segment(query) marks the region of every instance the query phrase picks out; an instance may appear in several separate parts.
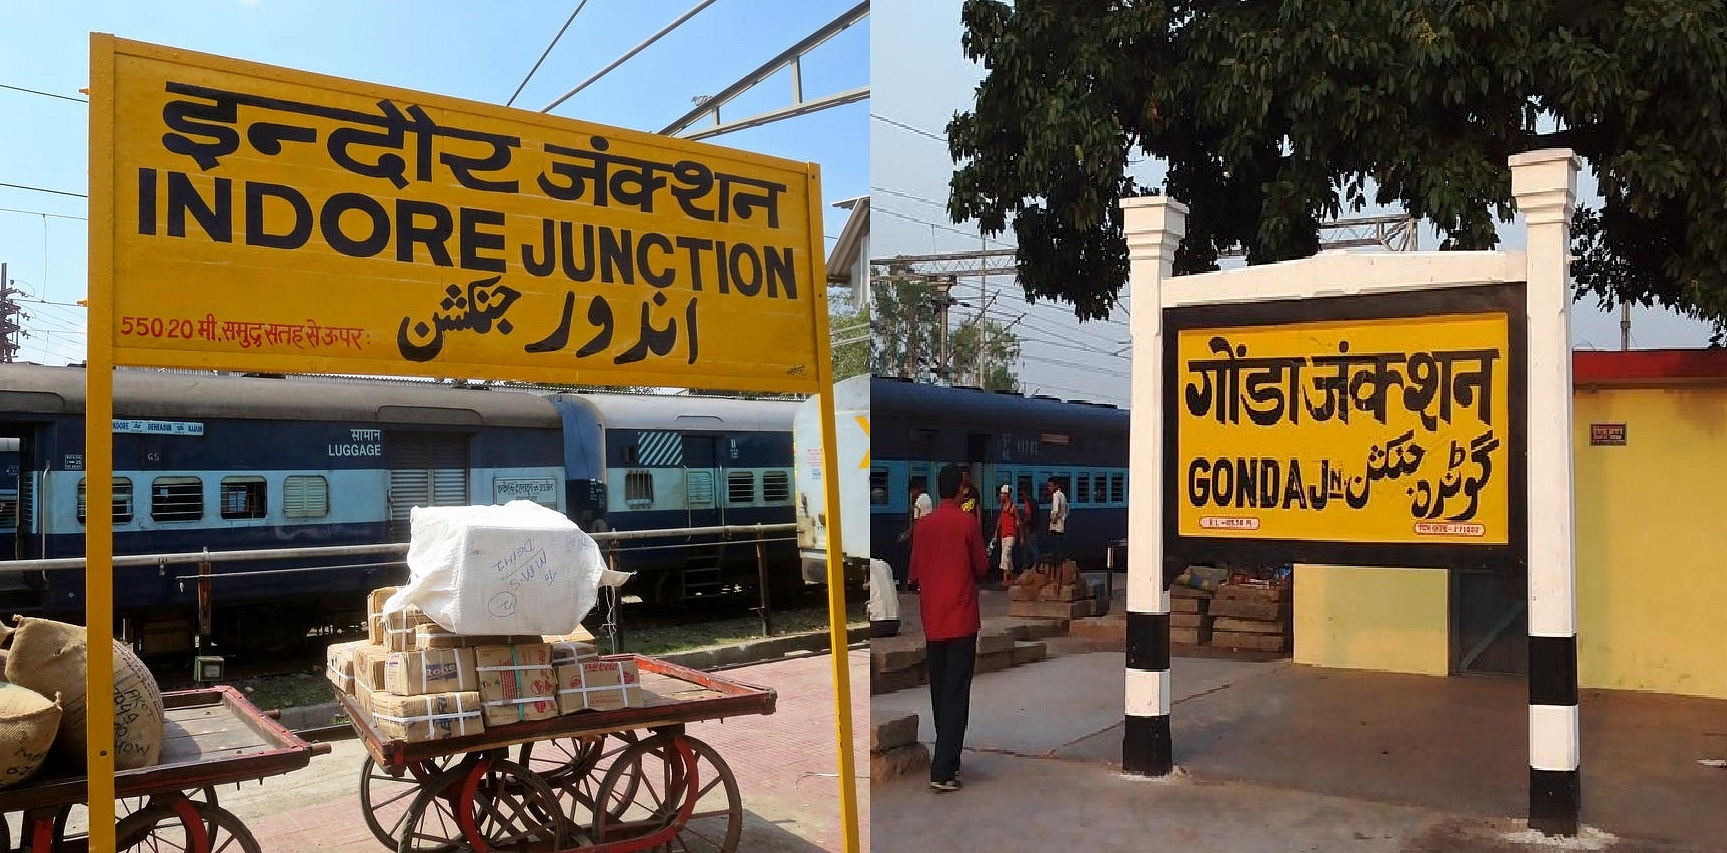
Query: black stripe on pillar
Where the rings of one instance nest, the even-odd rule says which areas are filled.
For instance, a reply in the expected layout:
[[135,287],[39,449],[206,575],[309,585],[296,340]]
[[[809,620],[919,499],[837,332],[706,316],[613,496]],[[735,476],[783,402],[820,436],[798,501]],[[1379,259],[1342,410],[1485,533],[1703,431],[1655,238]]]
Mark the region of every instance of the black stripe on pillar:
[[1125,626],[1126,668],[1144,671],[1162,671],[1170,669],[1169,613],[1145,613],[1127,612]]
[[1573,706],[1578,704],[1576,649],[1576,636],[1555,637],[1530,635],[1529,640],[1529,701],[1530,705]]
[[1556,771],[1531,768],[1529,824],[1530,828],[1548,835],[1573,836],[1578,835],[1580,812],[1580,774],[1578,770]]
[[1127,716],[1124,723],[1123,772],[1149,776],[1165,776],[1173,770],[1172,744],[1169,716],[1140,717]]

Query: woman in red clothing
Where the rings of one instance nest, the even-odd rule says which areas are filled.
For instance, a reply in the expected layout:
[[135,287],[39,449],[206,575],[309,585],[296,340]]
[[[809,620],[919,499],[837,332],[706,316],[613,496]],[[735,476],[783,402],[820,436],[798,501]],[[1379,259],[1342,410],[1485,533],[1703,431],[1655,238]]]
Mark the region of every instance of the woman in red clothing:
[[1014,558],[1021,522],[1018,506],[1012,496],[1011,487],[1003,483],[999,490],[1000,507],[995,532],[995,540],[1000,544],[1000,570],[1003,584],[1013,584],[1015,562]]

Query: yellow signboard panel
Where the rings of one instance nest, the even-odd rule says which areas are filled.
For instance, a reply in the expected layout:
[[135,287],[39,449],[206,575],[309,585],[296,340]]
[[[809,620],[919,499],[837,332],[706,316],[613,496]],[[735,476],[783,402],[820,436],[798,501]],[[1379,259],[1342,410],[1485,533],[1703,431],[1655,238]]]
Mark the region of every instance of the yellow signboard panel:
[[112,166],[92,186],[92,211],[113,210],[114,358],[122,364],[307,372],[340,372],[816,392],[817,330],[825,299],[817,167],[694,142],[98,36],[92,72],[112,71],[112,115],[92,114],[92,134],[111,134]]
[[1170,428],[1175,429],[1175,532],[1182,537],[1378,544],[1505,545],[1512,541],[1512,459],[1512,372],[1521,367],[1512,355],[1510,320],[1505,313],[1492,312],[1218,328],[1183,328],[1176,333]]

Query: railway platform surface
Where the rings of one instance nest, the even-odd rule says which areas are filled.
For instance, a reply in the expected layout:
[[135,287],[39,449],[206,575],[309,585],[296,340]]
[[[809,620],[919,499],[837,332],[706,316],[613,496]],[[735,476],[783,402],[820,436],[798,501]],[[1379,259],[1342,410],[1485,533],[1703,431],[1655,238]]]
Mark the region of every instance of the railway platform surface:
[[[932,793],[922,772],[872,785],[872,836],[882,851],[1000,850],[1437,851],[1556,849],[1517,841],[1527,809],[1527,686],[1522,679],[1447,678],[1322,669],[1292,664],[1176,657],[1172,666],[1172,728],[1178,774],[1158,781],[1120,774],[1125,660],[1120,652],[1084,652],[981,675],[974,682],[961,792]],[[1727,770],[1699,762],[1727,757],[1727,701],[1619,691],[1584,690],[1581,698],[1584,837],[1582,849],[1727,851]],[[926,686],[871,697],[876,720],[914,713],[920,715],[920,740],[933,744]],[[909,596],[902,600],[902,618],[917,602]]]
[[[712,745],[738,778],[746,824],[738,850],[765,853],[813,853],[842,850],[831,657],[821,654],[729,669],[729,678],[775,689],[777,697],[775,714],[689,724],[686,732]],[[257,784],[224,787],[217,791],[222,806],[243,818],[265,851],[381,851],[385,849],[368,830],[361,815],[356,789],[366,750],[357,739],[337,740],[330,755],[315,758],[306,769]],[[867,649],[848,652],[852,694],[855,766],[864,774],[869,766],[865,735],[868,722]],[[857,785],[863,849],[868,850],[870,805],[867,779]]]

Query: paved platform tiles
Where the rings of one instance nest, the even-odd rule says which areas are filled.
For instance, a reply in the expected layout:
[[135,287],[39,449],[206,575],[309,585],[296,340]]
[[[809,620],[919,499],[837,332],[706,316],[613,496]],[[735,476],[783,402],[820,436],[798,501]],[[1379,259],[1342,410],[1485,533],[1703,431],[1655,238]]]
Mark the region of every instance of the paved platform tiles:
[[[689,725],[689,733],[713,746],[738,777],[746,825],[739,850],[755,853],[811,853],[842,850],[831,657],[817,655],[732,669],[727,677],[777,690],[777,710],[772,716],[749,716]],[[217,791],[222,805],[245,820],[266,851],[384,851],[363,823],[356,792],[364,750],[357,740],[335,742],[331,755],[317,757],[305,770],[237,788],[228,785]],[[865,777],[869,769],[867,650],[849,652],[856,774]],[[869,849],[870,788],[866,777],[857,779],[862,849]]]
[[[1180,658],[1174,660],[1172,721],[1175,755],[1188,780],[1150,793],[1159,782],[1119,777],[1124,670],[1123,654],[1078,654],[978,677],[975,681],[965,764],[967,788],[940,805],[953,822],[898,818],[905,809],[930,809],[920,777],[885,783],[873,792],[876,820],[872,831],[884,850],[948,849],[948,830],[987,849],[992,837],[982,826],[992,820],[1007,826],[996,834],[1031,848],[1075,843],[1077,833],[1100,838],[1095,850],[1145,848],[1106,846],[1109,838],[1164,839],[1184,849],[1492,850],[1492,828],[1516,830],[1527,807],[1527,686],[1520,680],[1441,678],[1318,669],[1290,664]],[[1697,759],[1727,756],[1727,702],[1615,691],[1584,691],[1582,706],[1584,822],[1630,840],[1612,850],[1727,850],[1727,809],[1699,804],[1727,802],[1727,771],[1698,764]],[[919,714],[922,741],[933,742],[926,689],[872,697],[876,717]],[[1263,846],[1223,825],[1235,822],[1276,831],[1281,809],[1290,839],[1271,833]],[[1349,833],[1328,835],[1340,820]]]

